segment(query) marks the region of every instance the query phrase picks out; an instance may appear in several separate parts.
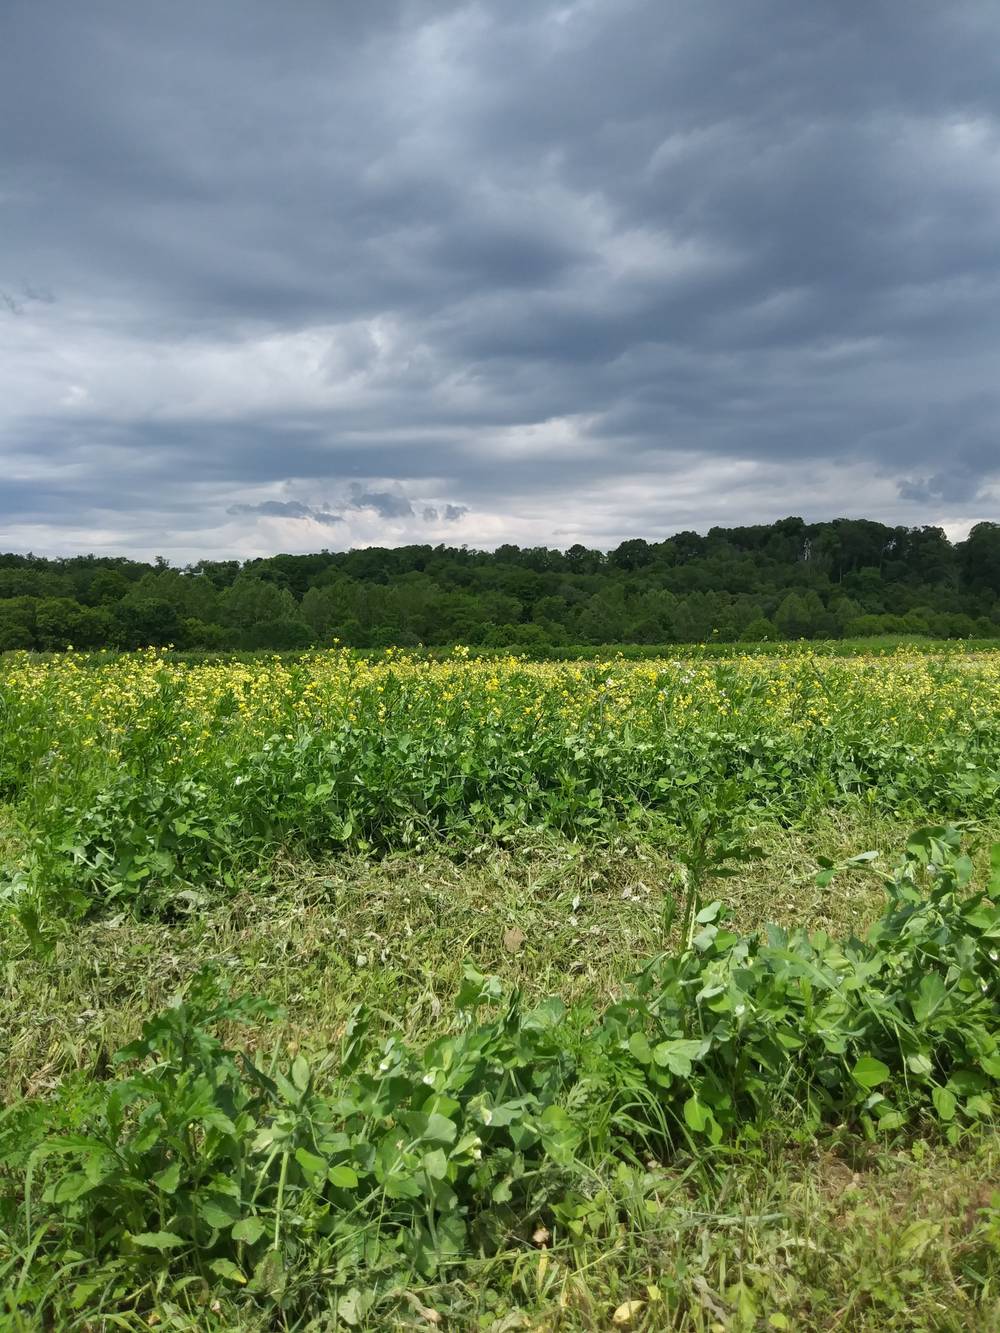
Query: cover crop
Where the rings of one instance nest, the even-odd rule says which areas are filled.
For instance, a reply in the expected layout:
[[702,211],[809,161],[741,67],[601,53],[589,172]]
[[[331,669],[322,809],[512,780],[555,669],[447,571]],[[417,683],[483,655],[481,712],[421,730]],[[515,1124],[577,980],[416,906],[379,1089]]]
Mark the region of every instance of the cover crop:
[[0,667],[0,794],[21,824],[20,855],[7,869],[7,893],[72,916],[121,899],[143,909],[158,909],[189,890],[233,883],[243,869],[284,848],[320,855],[345,848],[381,852],[440,841],[461,849],[488,839],[516,841],[528,829],[587,839],[627,825],[638,832],[689,825],[697,809],[733,810],[791,823],[830,805],[856,803],[911,819],[979,817],[995,809],[1000,780],[1000,656],[856,658],[795,657],[532,664],[514,657],[468,660],[462,649],[442,663],[388,652],[381,661],[364,661],[345,651],[315,653],[293,663],[276,659],[185,666],[153,650],[107,662],[69,653],[42,662],[15,654]]

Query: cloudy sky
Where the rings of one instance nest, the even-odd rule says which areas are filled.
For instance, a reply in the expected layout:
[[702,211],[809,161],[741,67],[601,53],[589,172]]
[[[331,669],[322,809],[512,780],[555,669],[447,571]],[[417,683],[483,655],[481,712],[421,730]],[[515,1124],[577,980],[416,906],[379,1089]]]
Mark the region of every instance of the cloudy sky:
[[990,0],[175,0],[4,0],[0,9],[0,549],[165,555],[172,560],[405,542],[611,544],[688,527],[846,514],[945,525],[954,536],[1000,511],[1000,5]]

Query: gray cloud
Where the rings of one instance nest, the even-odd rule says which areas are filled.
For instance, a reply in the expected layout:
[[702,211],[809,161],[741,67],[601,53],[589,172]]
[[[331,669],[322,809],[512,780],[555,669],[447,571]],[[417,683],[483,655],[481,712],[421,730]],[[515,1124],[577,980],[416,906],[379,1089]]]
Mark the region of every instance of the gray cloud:
[[297,519],[307,519],[325,525],[334,525],[344,521],[342,516],[328,510],[313,508],[300,502],[265,501],[254,504],[243,503],[230,505],[227,509],[227,513],[235,516],[252,515],[266,517]]
[[372,509],[384,519],[411,517],[414,512],[412,505],[405,495],[396,492],[368,490],[359,484],[355,483],[351,486],[350,507],[357,510]]
[[323,524],[340,545],[411,540],[612,542],[687,526],[845,512],[960,529],[995,513],[1000,409],[1000,10],[982,0],[886,5],[778,0],[373,0],[362,6],[302,0],[292,17],[266,0],[136,5],[127,0],[7,0],[0,63],[3,242],[0,270],[0,547],[197,554],[308,548]]
[[425,506],[422,512],[422,516],[425,522],[432,523],[442,522],[447,523],[453,523],[457,522],[470,512],[466,505],[458,505],[447,503],[443,507],[431,506]]

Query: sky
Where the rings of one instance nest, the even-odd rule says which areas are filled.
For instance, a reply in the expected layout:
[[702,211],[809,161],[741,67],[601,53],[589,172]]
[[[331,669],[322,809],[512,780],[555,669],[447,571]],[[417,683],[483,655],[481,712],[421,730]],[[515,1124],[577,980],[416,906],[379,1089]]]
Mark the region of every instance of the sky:
[[1000,513],[1000,5],[988,0],[243,0],[4,0],[0,8],[0,548],[54,555],[90,552],[188,560],[407,542],[612,547],[624,539],[801,515],[812,522],[841,515],[944,526],[953,538]]

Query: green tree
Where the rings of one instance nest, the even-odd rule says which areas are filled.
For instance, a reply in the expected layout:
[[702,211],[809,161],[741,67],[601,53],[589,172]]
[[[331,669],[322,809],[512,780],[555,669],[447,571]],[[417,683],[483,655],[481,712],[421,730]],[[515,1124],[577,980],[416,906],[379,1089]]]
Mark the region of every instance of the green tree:
[[742,640],[748,642],[776,641],[779,637],[775,624],[764,616],[757,616],[746,626],[741,635]]
[[791,592],[786,595],[775,612],[774,622],[780,638],[795,639],[807,637],[811,634],[813,621],[808,606],[801,595]]
[[176,609],[166,601],[142,598],[133,599],[129,598],[114,607],[112,633],[117,647],[130,650],[153,646],[181,645],[181,624]]
[[220,595],[220,609],[225,623],[238,630],[247,631],[258,625],[265,625],[281,621],[292,621],[300,619],[298,607],[292,594],[285,588],[251,575],[241,573],[231,586]]
[[0,600],[0,651],[8,651],[22,649],[26,650],[35,647],[34,626],[35,599],[23,596]]
[[961,548],[961,565],[965,583],[975,591],[989,591],[995,595],[1000,594],[1000,524],[993,522],[981,522],[972,528],[966,541]]

